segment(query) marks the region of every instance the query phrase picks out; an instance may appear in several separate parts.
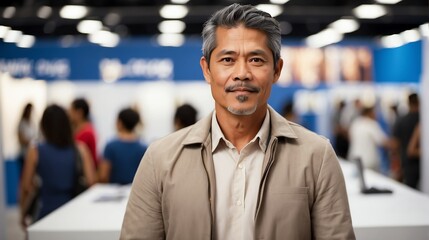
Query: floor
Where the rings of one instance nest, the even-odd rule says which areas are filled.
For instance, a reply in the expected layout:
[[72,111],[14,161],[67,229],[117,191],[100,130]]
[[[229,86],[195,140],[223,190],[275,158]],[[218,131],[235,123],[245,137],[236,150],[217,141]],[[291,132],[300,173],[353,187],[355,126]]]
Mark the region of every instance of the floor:
[[19,223],[19,211],[17,207],[10,207],[6,209],[7,214],[6,219],[7,228],[6,226],[6,230],[7,232],[6,236],[6,240],[25,240],[25,234],[21,227]]

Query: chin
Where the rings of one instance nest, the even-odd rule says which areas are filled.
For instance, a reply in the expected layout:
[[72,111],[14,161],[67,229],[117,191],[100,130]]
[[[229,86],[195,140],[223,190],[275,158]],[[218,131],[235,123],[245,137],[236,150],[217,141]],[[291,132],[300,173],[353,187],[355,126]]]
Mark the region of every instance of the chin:
[[244,107],[237,107],[228,106],[227,109],[229,112],[235,115],[244,116],[252,115],[256,111],[257,107],[257,105],[254,105],[254,106],[246,108]]

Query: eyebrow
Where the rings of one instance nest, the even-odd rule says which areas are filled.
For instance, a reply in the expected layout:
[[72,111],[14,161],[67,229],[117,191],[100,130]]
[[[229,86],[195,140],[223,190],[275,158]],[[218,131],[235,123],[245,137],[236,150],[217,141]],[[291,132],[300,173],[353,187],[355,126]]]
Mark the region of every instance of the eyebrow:
[[[234,55],[238,53],[232,50],[230,50],[224,49],[226,50],[221,50],[220,52],[216,54],[216,57],[219,57],[225,55]],[[267,55],[266,51],[259,49],[255,50],[254,50],[249,53],[250,56],[255,56],[260,55],[267,56]]]

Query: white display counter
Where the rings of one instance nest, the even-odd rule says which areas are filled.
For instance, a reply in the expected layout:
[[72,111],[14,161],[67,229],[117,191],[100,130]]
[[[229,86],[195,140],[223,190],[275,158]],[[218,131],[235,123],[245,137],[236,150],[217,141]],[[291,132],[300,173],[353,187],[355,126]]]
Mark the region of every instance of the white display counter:
[[[358,175],[354,166],[345,161],[342,166],[346,181],[352,217],[354,227],[357,239],[368,240],[390,239],[425,240],[429,239],[429,196],[420,193],[381,175],[371,171],[365,171],[367,185],[377,187],[393,189],[393,194],[373,194],[365,195],[360,193]],[[107,240],[119,239],[120,231],[129,193],[129,186],[102,185],[98,184],[46,217],[29,227],[29,240],[49,240],[53,239],[72,240],[100,239]]]

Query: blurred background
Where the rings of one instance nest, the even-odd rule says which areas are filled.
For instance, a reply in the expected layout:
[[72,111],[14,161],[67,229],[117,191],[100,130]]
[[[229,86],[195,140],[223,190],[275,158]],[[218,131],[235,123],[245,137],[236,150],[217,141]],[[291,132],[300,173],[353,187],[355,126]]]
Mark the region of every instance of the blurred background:
[[[81,97],[87,99],[91,107],[90,119],[97,134],[97,153],[101,154],[107,142],[115,136],[116,115],[123,107],[132,107],[140,113],[143,124],[138,133],[141,141],[147,144],[174,131],[174,115],[177,107],[187,102],[197,110],[197,120],[211,113],[214,105],[209,86],[205,83],[198,61],[202,55],[200,34],[204,23],[215,11],[234,2],[254,5],[270,13],[280,22],[282,34],[282,57],[285,62],[280,80],[273,88],[269,104],[281,114],[292,113],[286,117],[328,138],[335,144],[340,130],[345,133],[344,143],[350,144],[348,131],[353,119],[363,108],[374,107],[376,121],[388,139],[395,139],[393,131],[396,120],[409,112],[408,96],[416,92],[420,98],[421,146],[429,145],[429,101],[425,95],[429,90],[429,4],[427,0],[376,0],[372,1],[340,0],[275,0],[241,1],[219,0],[159,0],[153,1],[131,0],[1,0],[0,5],[0,200],[1,211],[0,228],[15,229],[19,233],[7,233],[10,239],[20,238],[16,207],[18,199],[19,171],[18,158],[20,150],[17,128],[25,105],[30,102],[34,106],[31,120],[37,129],[45,106],[55,103],[67,109],[75,98]],[[392,148],[381,149],[379,158],[380,166],[377,170],[383,175],[402,181],[396,174],[394,158],[391,153]],[[429,153],[422,151],[419,190],[429,195]],[[347,149],[337,154],[344,159],[348,158]],[[0,234],[4,234],[6,230],[0,229]]]

